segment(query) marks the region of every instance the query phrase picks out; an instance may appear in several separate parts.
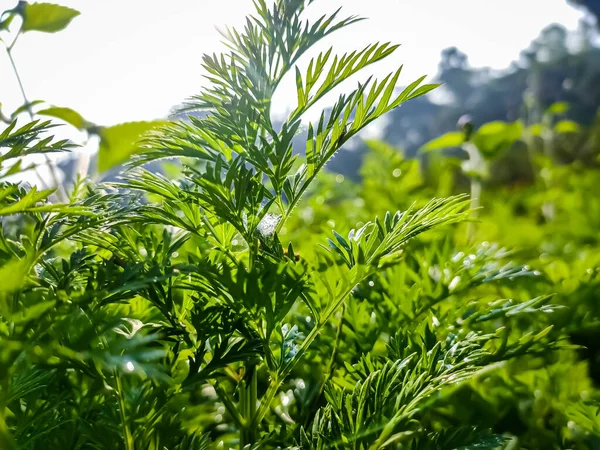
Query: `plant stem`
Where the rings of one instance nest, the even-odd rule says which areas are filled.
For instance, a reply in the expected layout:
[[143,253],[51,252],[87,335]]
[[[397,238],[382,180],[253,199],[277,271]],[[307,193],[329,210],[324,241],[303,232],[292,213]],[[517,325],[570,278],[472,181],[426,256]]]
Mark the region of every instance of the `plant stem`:
[[[12,49],[20,34],[20,29],[16,37],[10,46],[5,47],[7,54],[17,81],[30,118],[33,122],[34,118],[32,109],[24,88],[20,75],[12,55]],[[47,154],[44,154],[45,162],[49,169],[52,180],[57,189],[56,194],[60,202],[67,202],[67,196],[62,183],[60,183],[56,167]],[[36,167],[35,171],[42,184],[44,184],[43,179]]]
[[244,448],[248,444],[254,444],[257,439],[257,429],[258,423],[254,424],[254,418],[256,414],[257,394],[257,369],[255,365],[252,365],[247,368],[247,372],[244,380],[240,384],[240,408],[243,419],[243,426],[240,432],[240,450]]
[[2,380],[0,386],[1,391],[0,402],[0,422],[4,421],[6,406],[8,395],[7,396],[8,388],[8,384],[9,380],[8,378],[8,374],[6,374],[4,378]]
[[265,394],[262,398],[258,409],[256,414],[254,415],[253,420],[250,426],[255,428],[261,422],[269,408],[282,382],[278,376],[273,376]]
[[333,374],[335,359],[337,356],[341,339],[343,324],[343,320],[345,312],[346,306],[345,301],[342,305],[340,319],[338,325],[334,346],[327,367],[325,374],[325,377],[321,386],[319,394],[317,400],[321,397],[324,391],[325,386],[331,378]]
[[123,430],[125,446],[125,450],[135,450],[134,442],[132,434],[127,421],[125,410],[125,404],[123,396],[121,380],[117,370],[115,370],[114,374],[116,382],[118,402],[119,402],[119,408],[121,423]]
[[[470,207],[472,211],[472,217],[477,219],[480,205],[480,201],[482,190],[482,174],[487,173],[487,165],[476,145],[471,142],[465,142],[462,147],[464,151],[468,154],[469,158],[470,169],[476,173],[470,176],[470,198],[471,202]],[[476,228],[475,223],[469,221],[467,228],[467,239],[471,244],[475,237]]]
[[[471,191],[470,195],[471,199],[471,206],[473,218],[476,218],[478,215],[478,209],[480,206],[480,200],[482,188],[481,181],[478,177],[471,177]],[[468,241],[471,242],[474,240],[476,231],[476,224],[472,222],[469,222],[467,232]]]
[[225,407],[232,417],[237,426],[241,429],[244,427],[244,420],[240,414],[233,401],[227,392],[222,388],[217,381],[213,386],[217,394],[223,403]]
[[340,320],[339,320],[333,349],[326,369],[324,378],[319,389],[319,392],[311,403],[311,410],[314,415],[319,408],[320,399],[322,398],[326,386],[328,382],[331,378],[333,374],[335,361],[339,349],[339,345],[341,341],[343,322],[346,307],[346,303],[343,303],[341,310]]
[[257,413],[253,419],[253,425],[256,426],[262,421],[274,397],[282,382],[293,369],[297,363],[302,357],[314,340],[319,334],[323,327],[342,304],[343,305],[346,299],[359,284],[372,274],[367,273],[362,277],[350,288],[345,291],[334,301],[332,306],[328,308],[312,330],[309,333],[299,347],[297,352],[293,359],[292,359],[282,366],[277,376],[273,376],[270,384],[265,395],[261,400],[261,403]]

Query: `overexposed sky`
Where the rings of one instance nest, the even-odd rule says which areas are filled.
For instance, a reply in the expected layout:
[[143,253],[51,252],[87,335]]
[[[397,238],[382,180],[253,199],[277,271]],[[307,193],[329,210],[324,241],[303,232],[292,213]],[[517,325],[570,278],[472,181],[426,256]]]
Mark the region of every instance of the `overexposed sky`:
[[[103,125],[136,120],[149,120],[165,116],[172,107],[199,90],[204,82],[201,76],[201,54],[223,49],[217,27],[242,24],[245,16],[252,11],[252,1],[246,0],[50,0],[82,11],[66,30],[55,34],[31,32],[21,37],[13,52],[30,100],[41,99],[58,106],[68,106],[78,111],[88,120]],[[324,0],[320,0],[310,7],[312,16],[344,5],[342,13],[366,16],[371,19],[354,25],[329,38],[321,47],[333,45],[337,52],[358,49],[375,41],[391,41],[402,45],[395,55],[374,70],[383,72],[391,71],[401,64],[406,66],[400,83],[407,84],[420,75],[435,75],[441,49],[454,45],[467,53],[472,65],[505,68],[535,38],[544,26],[557,22],[574,29],[582,15],[564,0]],[[9,112],[21,104],[20,94],[6,55],[1,48],[0,53],[0,99],[4,111]],[[294,94],[293,87],[285,84],[275,103],[281,112]],[[14,6],[17,0],[0,0],[0,11]]]

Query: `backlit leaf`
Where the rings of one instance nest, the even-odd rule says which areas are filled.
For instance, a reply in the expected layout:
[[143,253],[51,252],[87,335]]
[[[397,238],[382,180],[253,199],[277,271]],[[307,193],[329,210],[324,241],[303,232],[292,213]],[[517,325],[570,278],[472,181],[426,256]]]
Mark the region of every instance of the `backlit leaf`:
[[67,27],[72,20],[81,13],[74,9],[60,5],[49,3],[28,3],[24,2],[23,5],[19,10],[23,17],[22,32],[33,31],[37,31],[50,33],[54,33],[62,30]]
[[562,120],[564,121],[559,121],[555,126],[555,132],[560,133],[577,133],[581,131],[581,129],[580,125],[573,121],[569,120]]
[[500,121],[486,123],[478,129],[473,138],[473,141],[478,149],[485,158],[493,158],[503,151],[509,148],[521,138],[523,128],[521,122],[508,123]]
[[140,140],[147,133],[160,127],[164,122],[155,121],[153,122],[133,122],[121,124],[109,127],[103,127],[99,129],[100,143],[98,158],[98,171],[103,172],[112,168],[129,160],[132,155],[141,151]]
[[442,149],[447,148],[456,147],[460,147],[464,142],[464,133],[460,132],[449,132],[435,139],[428,142],[422,148],[423,151],[429,151]]
[[64,107],[51,107],[38,111],[37,114],[40,115],[54,117],[66,122],[79,129],[84,130],[93,125],[86,120],[76,111],[70,108]]

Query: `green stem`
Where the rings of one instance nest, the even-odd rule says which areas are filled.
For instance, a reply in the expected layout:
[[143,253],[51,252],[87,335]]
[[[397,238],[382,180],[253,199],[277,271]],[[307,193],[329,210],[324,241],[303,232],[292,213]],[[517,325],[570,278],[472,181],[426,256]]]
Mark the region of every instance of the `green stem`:
[[261,404],[257,413],[254,417],[253,426],[257,425],[261,422],[269,408],[274,398],[276,393],[283,381],[290,373],[319,334],[323,327],[351,293],[355,287],[371,275],[370,273],[367,273],[350,288],[343,292],[338,299],[335,300],[333,305],[328,309],[309,333],[300,346],[296,355],[281,368],[278,375],[273,377],[265,395],[261,401]]
[[120,377],[117,370],[115,370],[114,375],[116,383],[117,390],[117,394],[119,405],[119,409],[122,427],[124,436],[123,437],[125,445],[125,450],[135,450],[134,442],[132,434],[129,425],[127,421],[125,410],[126,405],[123,396],[123,389]]
[[[469,141],[462,145],[463,150],[468,154],[471,167],[475,174],[470,176],[470,193],[472,216],[473,218],[477,218],[480,205],[480,201],[482,190],[482,174],[487,173],[487,164],[476,145]],[[467,227],[467,238],[470,243],[474,240],[476,229],[475,223],[470,222]]]
[[257,412],[254,416],[253,420],[250,426],[256,428],[260,423],[266,414],[282,382],[278,376],[273,376],[265,394],[262,398]]
[[0,386],[1,391],[0,402],[0,422],[4,421],[5,417],[5,412],[7,404],[8,394],[8,385],[9,383],[8,372],[2,380]]
[[327,366],[324,379],[320,389],[319,396],[316,398],[318,399],[323,395],[324,390],[327,383],[331,378],[333,374],[335,361],[337,354],[339,350],[339,345],[341,341],[342,330],[343,326],[343,321],[346,308],[346,303],[342,303],[340,319],[338,325],[334,346]]
[[[341,341],[342,330],[343,324],[343,320],[346,308],[346,302],[342,306],[340,318],[337,329],[336,334],[334,345],[328,364],[325,371],[325,375],[320,387],[318,395],[313,399],[311,407],[312,415],[314,415],[319,408],[320,401],[323,395],[326,386],[333,374],[335,361],[337,354],[339,350],[339,345]],[[305,423],[305,428],[307,425]]]
[[[480,200],[482,189],[481,180],[476,177],[471,177],[471,191],[470,195],[471,199],[471,203],[472,217],[477,218],[478,214],[478,210],[480,206]],[[476,231],[476,224],[472,222],[469,222],[467,232],[468,241],[471,242],[474,240]]]
[[327,163],[342,147],[347,141],[355,135],[359,131],[355,131],[346,134],[343,138],[340,137],[338,141],[328,151],[322,150],[328,156],[321,161],[315,168],[313,174],[307,178],[307,179],[301,187],[298,193],[290,202],[286,212],[282,217],[276,227],[276,233],[278,234],[293,211],[297,204],[313,181],[315,180],[317,176]]
[[229,412],[237,426],[241,429],[245,426],[244,420],[240,414],[233,401],[227,392],[222,388],[218,382],[216,382],[213,387],[214,387],[217,394],[227,410]]
[[240,409],[243,420],[242,427],[240,431],[240,450],[244,448],[247,444],[253,445],[257,440],[257,423],[255,424],[254,419],[256,415],[257,393],[257,369],[255,364],[247,368],[247,372],[239,387],[240,391]]
[[[12,49],[18,38],[21,33],[20,30],[10,46],[5,46],[6,52],[7,54],[17,81],[30,118],[33,122],[34,118],[32,109],[24,88],[18,69],[12,55]],[[60,183],[56,167],[47,154],[44,154],[45,162],[49,169],[52,180],[57,189],[56,194],[60,202],[67,202],[67,196],[62,183]],[[36,167],[35,170],[37,176],[44,185],[43,178]]]
[[[250,375],[249,396],[249,405],[248,403],[249,411],[249,418],[248,422],[252,424],[257,408],[257,380],[258,376],[257,371],[257,367],[253,365],[252,370]],[[255,443],[257,439],[257,427],[251,426],[248,431],[249,436],[249,440],[251,443]]]
[[308,349],[309,347],[316,338],[324,326],[346,299],[359,284],[371,274],[368,273],[351,287],[346,290],[337,300],[335,300],[333,305],[329,308],[326,311],[315,326],[310,332],[299,347],[298,351],[295,356],[282,367],[279,378],[283,380],[293,369],[297,363]]

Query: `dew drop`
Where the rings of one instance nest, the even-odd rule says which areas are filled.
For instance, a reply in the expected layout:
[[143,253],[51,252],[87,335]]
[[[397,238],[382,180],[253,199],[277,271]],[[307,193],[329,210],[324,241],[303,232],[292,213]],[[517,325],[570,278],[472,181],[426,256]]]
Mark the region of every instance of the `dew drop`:
[[460,282],[461,281],[461,277],[459,276],[455,276],[452,280],[448,286],[448,288],[450,292],[454,291]]
[[452,257],[452,261],[456,263],[464,257],[464,253],[462,252],[458,252]]

